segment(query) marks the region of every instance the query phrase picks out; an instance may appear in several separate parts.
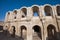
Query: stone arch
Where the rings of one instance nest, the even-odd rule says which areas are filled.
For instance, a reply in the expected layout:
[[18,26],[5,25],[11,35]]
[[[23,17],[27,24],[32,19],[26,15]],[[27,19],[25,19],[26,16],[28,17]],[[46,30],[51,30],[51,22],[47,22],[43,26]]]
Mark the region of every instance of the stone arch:
[[52,7],[48,5],[47,4],[44,8],[45,15],[47,16],[51,16],[53,14]]
[[33,28],[33,40],[42,40],[41,29],[39,25],[34,25],[36,26],[33,26],[32,30]]
[[22,18],[25,18],[27,15],[27,8],[23,8],[21,9],[22,13]]
[[10,36],[15,37],[15,34],[16,30],[15,26],[12,26],[12,35]]
[[17,14],[17,10],[13,10],[15,11],[12,13]]
[[56,6],[57,15],[60,16],[60,6]]
[[9,35],[10,33],[9,34],[9,29],[8,25],[6,25],[3,31],[5,35]]
[[33,16],[39,16],[39,7],[37,6],[33,6],[32,8],[33,12]]
[[20,27],[21,31],[21,37],[23,40],[27,38],[27,30],[26,26],[23,25]]
[[56,27],[54,25],[50,24],[49,26],[48,24],[47,30],[48,40],[57,40],[56,33]]

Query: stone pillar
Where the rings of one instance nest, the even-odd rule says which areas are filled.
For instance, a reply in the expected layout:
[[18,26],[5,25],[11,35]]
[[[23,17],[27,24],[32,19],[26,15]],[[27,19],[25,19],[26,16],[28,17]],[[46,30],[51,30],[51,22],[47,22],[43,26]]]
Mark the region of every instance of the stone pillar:
[[42,36],[42,40],[44,40],[44,24],[43,22],[44,20],[43,21],[44,17],[43,13],[44,15],[44,10],[43,6],[40,6],[40,17],[42,28],[41,26],[41,30],[42,34],[41,32]]
[[21,27],[20,25],[18,30],[20,30],[18,32],[21,38]]
[[32,31],[31,27],[27,27],[27,40],[32,40]]
[[21,16],[22,16],[21,10],[17,10],[17,20],[20,21],[21,20]]
[[44,40],[43,29],[43,25],[41,28],[41,32],[42,40]]
[[47,32],[48,34],[47,30],[47,26],[46,25],[48,24],[44,23],[44,40],[48,40],[48,35]]
[[9,31],[11,35],[13,32],[13,28],[11,27]]
[[46,27],[47,24],[45,22],[44,27],[44,40],[48,40],[48,37],[47,34],[48,36],[47,31],[47,25]]
[[31,20],[33,12],[32,13],[32,9],[33,8],[29,7],[27,9],[27,20]]
[[56,6],[53,6],[53,14],[55,18],[53,19],[56,21],[54,21],[57,26],[56,27],[56,31],[58,32],[60,28],[59,25],[60,24],[56,22],[58,22],[56,18],[57,17]]
[[21,29],[19,25],[18,23],[17,32],[18,37],[22,36],[21,35]]
[[[46,28],[44,23],[45,23],[45,19],[44,21],[45,17],[44,19],[45,15],[44,10],[44,6],[40,6],[41,9],[39,10],[41,11],[40,16],[42,17],[40,17],[42,25],[41,30],[42,28],[42,40],[45,40],[46,37],[44,36],[46,35],[45,32],[46,32],[45,29]],[[44,27],[45,27],[45,28],[44,28]]]
[[45,40],[48,40],[47,31],[47,30],[46,28],[44,32],[46,33],[44,33],[45,35]]
[[15,35],[18,36],[19,36],[18,29],[19,29],[18,26],[18,22],[14,22],[16,23],[15,26]]

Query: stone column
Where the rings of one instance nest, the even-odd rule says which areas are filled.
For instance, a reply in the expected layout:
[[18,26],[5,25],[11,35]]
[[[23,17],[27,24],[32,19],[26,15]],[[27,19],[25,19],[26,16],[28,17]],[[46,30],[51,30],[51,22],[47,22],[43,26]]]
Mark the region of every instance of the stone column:
[[18,36],[21,37],[21,26],[19,21],[18,23],[18,29],[17,27],[18,32]]
[[18,35],[20,38],[21,34],[21,30],[19,26],[18,31]]
[[27,40],[32,40],[32,28],[31,27],[27,27]]
[[44,16],[45,18],[44,10],[44,6],[40,6],[40,10],[41,14],[40,12],[40,17],[42,25],[41,29],[42,35],[42,40],[45,40],[45,27],[44,29],[45,25],[45,23],[44,25],[45,21],[44,18],[45,20]]
[[47,29],[47,25],[45,21],[44,26],[44,30],[43,28],[44,34],[44,40],[48,40],[48,36],[47,32],[48,34]]
[[27,9],[27,20],[31,20],[33,12],[32,13],[32,9],[33,8],[29,7]]
[[41,28],[41,32],[42,40],[44,40],[43,29],[43,25]]
[[21,16],[22,16],[21,10],[17,10],[17,21],[19,22],[21,20]]
[[59,23],[57,23],[57,19],[56,18],[57,14],[56,10],[56,6],[53,6],[53,14],[55,18],[54,17],[54,21],[56,25],[56,31],[58,32],[60,28],[59,25]]
[[47,29],[47,25],[45,21],[44,26],[44,40],[48,40],[48,35],[47,32],[48,34]]
[[14,22],[16,23],[15,26],[15,35],[19,37],[20,36],[19,33],[19,28],[20,30],[18,22]]
[[45,35],[45,40],[48,40],[47,31],[47,30],[46,28],[44,32],[46,33],[44,33]]
[[40,6],[40,18],[42,27],[41,28],[42,40],[44,40],[44,22],[43,24],[44,19],[43,21],[44,17],[43,19],[44,15],[42,14],[44,14],[44,10],[43,6]]
[[13,28],[11,27],[9,31],[11,35],[13,32]]

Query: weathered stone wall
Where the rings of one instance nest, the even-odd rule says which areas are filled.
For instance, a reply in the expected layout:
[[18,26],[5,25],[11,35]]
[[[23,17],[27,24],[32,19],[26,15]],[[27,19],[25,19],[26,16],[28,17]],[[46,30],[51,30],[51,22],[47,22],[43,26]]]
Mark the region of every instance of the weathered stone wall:
[[[50,27],[51,26],[51,30],[53,30],[51,31],[52,33],[54,32],[54,35],[57,35],[57,34],[55,34],[55,32],[58,33],[60,29],[60,25],[59,24],[60,24],[60,21],[59,21],[60,20],[60,16],[57,15],[57,10],[56,10],[57,6],[59,6],[60,9],[60,5],[54,5],[52,6],[50,4],[47,4],[42,6],[34,5],[30,7],[23,7],[21,9],[15,9],[16,10],[10,11],[6,13],[5,20],[4,22],[6,23],[4,24],[4,30],[6,30],[7,29],[10,32],[10,34],[13,34],[13,25],[15,27],[15,35],[17,35],[17,36],[22,36],[23,33],[22,32],[21,26],[25,26],[27,28],[25,29],[26,33],[25,35],[27,40],[34,40],[33,37],[34,36],[33,34],[35,33],[36,29],[33,29],[33,27],[37,25],[37,27],[39,26],[40,27],[41,31],[39,30],[40,32],[39,33],[41,33],[41,35],[40,35],[41,37],[40,38],[41,40],[47,40],[49,36],[48,36],[49,34],[48,34],[48,31],[50,28],[48,29],[48,27]],[[36,11],[38,13],[38,16],[34,16],[34,13]],[[52,31],[54,31],[52,32]],[[37,34],[39,34],[37,33]],[[47,13],[47,14],[46,13]],[[24,28],[23,28],[24,29]],[[23,31],[24,32],[24,31]],[[56,36],[57,37],[57,36]],[[37,39],[37,38],[36,39]]]

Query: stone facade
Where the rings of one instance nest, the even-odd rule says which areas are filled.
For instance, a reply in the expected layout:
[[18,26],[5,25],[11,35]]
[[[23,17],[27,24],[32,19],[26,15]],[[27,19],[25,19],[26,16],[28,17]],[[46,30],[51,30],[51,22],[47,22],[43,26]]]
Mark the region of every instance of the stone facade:
[[[58,34],[60,30],[60,25],[59,24],[60,24],[60,5],[54,5],[53,6],[49,4],[41,5],[40,7],[39,5],[34,5],[30,7],[23,7],[19,9],[15,9],[16,10],[10,11],[6,13],[6,16],[5,16],[5,21],[4,21],[4,30],[8,30],[11,35],[15,35],[23,38],[24,40],[55,40],[58,39],[59,36]],[[35,15],[35,13],[37,14]],[[36,16],[36,15],[38,15]],[[34,15],[35,15],[35,16]]]

